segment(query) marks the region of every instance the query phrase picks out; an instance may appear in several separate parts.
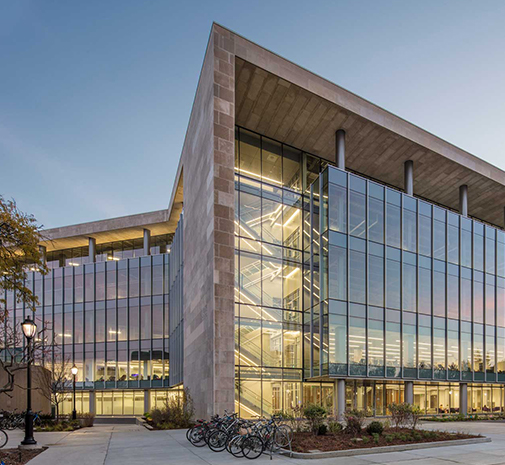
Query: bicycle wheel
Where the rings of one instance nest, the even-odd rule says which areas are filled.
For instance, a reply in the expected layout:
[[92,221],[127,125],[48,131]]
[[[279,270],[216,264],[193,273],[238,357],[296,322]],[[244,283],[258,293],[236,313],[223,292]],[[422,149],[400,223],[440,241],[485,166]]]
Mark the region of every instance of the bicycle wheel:
[[240,435],[237,435],[228,442],[227,447],[227,451],[236,457],[239,457],[243,456],[242,445],[243,439],[244,441],[244,436]]
[[189,438],[188,438],[192,445],[196,447],[201,447],[205,446],[206,442],[204,438],[204,427],[202,426],[194,426],[196,427],[192,428],[189,434]]
[[219,430],[215,431],[209,436],[208,443],[210,449],[215,452],[220,452],[224,450],[228,441],[228,434],[224,431]]
[[248,437],[243,441],[242,446],[242,451],[244,456],[248,459],[255,459],[259,457],[263,452],[264,448],[264,444],[262,439],[259,436],[253,435]]
[[279,428],[275,431],[274,438],[274,444],[275,448],[285,448],[289,446],[290,442],[291,442],[287,432],[284,430],[280,428]]
[[2,448],[7,444],[8,440],[8,436],[6,432],[2,429],[0,429],[0,448]]

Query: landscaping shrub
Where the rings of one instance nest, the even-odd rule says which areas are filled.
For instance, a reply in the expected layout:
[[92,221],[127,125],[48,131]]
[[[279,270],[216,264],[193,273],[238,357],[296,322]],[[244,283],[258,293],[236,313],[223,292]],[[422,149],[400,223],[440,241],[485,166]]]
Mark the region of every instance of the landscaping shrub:
[[379,444],[380,436],[378,433],[373,433],[372,436],[375,444]]
[[413,439],[413,440],[418,441],[422,439],[422,435],[417,431],[413,431],[411,435]]
[[81,427],[79,420],[66,421],[68,420],[62,420],[62,421],[50,423],[46,423],[41,427],[37,427],[36,430],[38,432],[62,432],[73,431]]
[[383,424],[379,421],[372,421],[366,428],[366,430],[368,434],[373,436],[375,434],[382,435],[384,428]]
[[358,410],[352,410],[344,412],[345,423],[346,421],[345,431],[352,434],[356,435],[361,433],[365,420],[365,412]]
[[391,404],[388,407],[391,414],[391,420],[396,429],[407,424],[408,419],[410,415],[410,404],[403,402],[405,403]]
[[179,393],[174,393],[174,395],[166,400],[162,408],[156,408],[151,411],[150,414],[152,424],[157,428],[162,429],[168,429],[189,428],[192,424],[192,420],[194,412],[193,402],[188,389],[186,388]]
[[341,424],[337,421],[330,420],[328,423],[328,428],[330,432],[334,434],[342,431],[343,427],[342,424]]
[[361,439],[363,440],[363,444],[368,444],[370,440],[368,436],[365,436]]
[[422,413],[421,409],[417,406],[405,402],[397,404],[391,404],[387,407],[391,413],[391,419],[396,429],[400,427],[410,427],[414,430],[416,428]]
[[304,408],[303,412],[304,416],[310,424],[311,431],[315,434],[317,434],[319,430],[320,425],[322,425],[323,421],[326,417],[327,413],[325,409],[321,406],[315,404],[311,404]]
[[422,413],[422,411],[419,406],[413,405],[411,405],[410,418],[409,418],[412,429],[415,430],[421,417]]
[[385,439],[389,444],[389,442],[393,442],[393,441],[395,438],[396,437],[392,434],[387,434],[386,436],[385,434]]

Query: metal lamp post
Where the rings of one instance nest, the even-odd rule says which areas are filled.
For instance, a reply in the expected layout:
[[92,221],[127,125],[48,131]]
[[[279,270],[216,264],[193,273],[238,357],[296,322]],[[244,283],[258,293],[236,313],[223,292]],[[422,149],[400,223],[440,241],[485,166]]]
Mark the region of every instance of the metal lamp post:
[[33,414],[31,404],[31,379],[32,345],[32,340],[36,333],[37,327],[34,321],[28,316],[27,316],[21,324],[23,332],[27,340],[27,349],[28,353],[27,366],[27,407],[25,419],[25,435],[24,439],[21,443],[22,446],[35,446],[37,443],[33,436]]
[[77,419],[76,410],[76,376],[78,372],[78,369],[75,364],[74,364],[72,368],[71,367],[71,372],[73,376],[73,404],[72,419],[75,420]]

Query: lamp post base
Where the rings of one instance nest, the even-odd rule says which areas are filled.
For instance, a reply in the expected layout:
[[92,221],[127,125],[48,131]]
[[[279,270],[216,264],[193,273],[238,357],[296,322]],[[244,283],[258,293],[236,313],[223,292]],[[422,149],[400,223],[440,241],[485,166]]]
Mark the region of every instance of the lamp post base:
[[73,410],[72,413],[72,420],[76,420],[77,419],[77,415],[76,410]]
[[38,445],[36,441],[35,442],[34,444],[25,444],[21,443],[18,447],[18,449],[23,450],[29,450],[38,449],[42,449],[42,446]]

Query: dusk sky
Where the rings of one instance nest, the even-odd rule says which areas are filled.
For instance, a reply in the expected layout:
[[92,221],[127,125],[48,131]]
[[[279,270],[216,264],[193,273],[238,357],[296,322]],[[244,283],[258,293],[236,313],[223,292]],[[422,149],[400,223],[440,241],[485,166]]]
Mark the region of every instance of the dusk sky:
[[475,155],[505,170],[505,2],[501,0],[480,2],[461,0],[390,1],[386,0],[322,1],[161,1],[149,0],[67,1],[3,0],[0,5],[0,195],[17,200],[19,207],[32,214],[47,228],[167,208],[212,21],[216,22],[355,93]]

